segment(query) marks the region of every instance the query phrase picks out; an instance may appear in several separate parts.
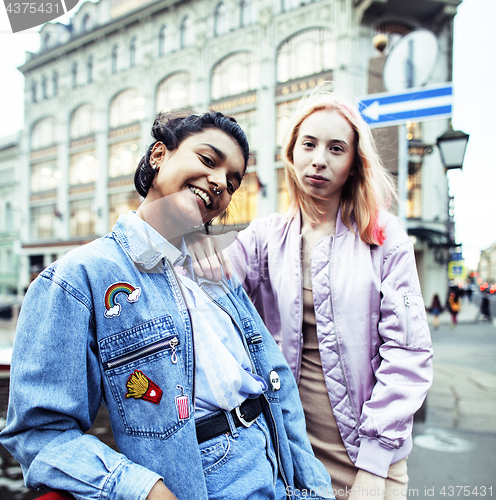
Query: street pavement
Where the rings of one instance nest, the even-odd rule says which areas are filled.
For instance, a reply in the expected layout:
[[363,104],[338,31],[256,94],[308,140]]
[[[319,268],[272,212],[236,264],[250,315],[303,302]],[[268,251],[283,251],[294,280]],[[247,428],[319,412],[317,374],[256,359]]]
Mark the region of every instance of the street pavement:
[[[422,411],[417,414],[413,430],[414,446],[408,461],[409,475],[408,498],[432,498],[442,500],[453,498],[463,498],[496,497],[496,467],[494,462],[496,447],[496,326],[489,322],[474,322],[479,307],[465,298],[458,316],[458,326],[451,328],[449,315],[446,311],[441,315],[439,330],[432,327],[433,317],[429,315],[434,348],[434,381]],[[20,467],[5,449],[0,446],[0,500],[33,500],[43,493],[24,489]],[[103,406],[90,432],[115,448],[106,411]],[[8,394],[8,378],[5,373],[0,379],[0,429],[5,425]]]

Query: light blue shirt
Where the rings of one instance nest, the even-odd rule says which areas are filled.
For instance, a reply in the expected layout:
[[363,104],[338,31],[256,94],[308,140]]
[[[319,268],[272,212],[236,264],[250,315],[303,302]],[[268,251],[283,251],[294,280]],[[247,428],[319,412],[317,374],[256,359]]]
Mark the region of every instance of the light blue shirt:
[[[267,390],[267,384],[262,378],[253,373],[253,368],[244,344],[229,315],[215,304],[197,284],[192,268],[192,259],[183,238],[180,251],[153,228],[133,212],[129,212],[129,222],[139,230],[145,233],[151,245],[160,251],[174,266],[194,325],[196,321],[201,321],[200,315],[210,325],[224,348],[216,350],[216,362],[231,366],[228,376],[230,385],[235,387],[237,391],[234,397],[238,404],[232,404],[232,408],[248,398],[255,398]],[[195,406],[195,418],[199,418],[209,413],[219,410],[218,402],[201,363],[197,361],[196,365]]]

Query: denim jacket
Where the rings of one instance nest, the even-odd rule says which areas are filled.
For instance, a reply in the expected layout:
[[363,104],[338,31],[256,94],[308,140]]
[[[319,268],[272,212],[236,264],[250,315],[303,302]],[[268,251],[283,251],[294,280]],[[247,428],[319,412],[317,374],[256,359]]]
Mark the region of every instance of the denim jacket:
[[[138,234],[128,222],[128,216],[121,215],[111,233],[64,256],[41,273],[28,289],[19,319],[12,361],[10,398],[7,425],[0,437],[2,443],[21,464],[27,486],[40,489],[46,487],[68,491],[80,499],[144,500],[157,480],[164,477],[164,483],[181,500],[208,499],[196,435],[194,413],[194,385],[195,359],[190,318],[172,266],[142,233]],[[198,282],[205,293],[230,315],[242,336],[256,371],[270,386],[264,397],[264,412],[270,427],[282,474],[290,493],[297,487],[313,498],[332,498],[329,475],[314,456],[306,435],[303,412],[294,378],[283,356],[239,283],[233,279],[219,284],[203,280]],[[87,434],[102,402],[107,406],[115,440],[121,453],[114,451],[95,437]],[[139,398],[129,397],[131,380],[147,389]],[[278,392],[272,389],[269,374],[272,369],[279,374],[281,384]]]

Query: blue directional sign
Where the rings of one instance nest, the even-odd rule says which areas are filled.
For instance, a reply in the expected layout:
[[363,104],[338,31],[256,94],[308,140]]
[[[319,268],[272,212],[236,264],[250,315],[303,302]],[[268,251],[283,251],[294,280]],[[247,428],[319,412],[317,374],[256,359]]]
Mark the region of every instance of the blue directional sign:
[[383,127],[401,124],[410,121],[421,121],[452,116],[453,94],[452,82],[447,83],[408,89],[398,92],[371,94],[360,99],[359,108],[363,118],[371,128]]

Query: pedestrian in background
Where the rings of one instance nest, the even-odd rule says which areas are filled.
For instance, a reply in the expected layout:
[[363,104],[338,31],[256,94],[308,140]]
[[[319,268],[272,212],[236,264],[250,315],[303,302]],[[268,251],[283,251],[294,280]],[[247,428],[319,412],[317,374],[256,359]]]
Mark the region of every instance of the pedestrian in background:
[[[338,499],[406,499],[407,477],[406,458],[411,451],[413,415],[419,409],[432,382],[431,340],[415,264],[413,246],[400,221],[386,210],[395,193],[386,170],[380,161],[370,130],[351,101],[340,92],[328,91],[329,84],[317,87],[313,95],[301,101],[285,136],[282,153],[290,199],[290,212],[284,215],[276,214],[253,221],[227,250],[235,272],[244,277],[243,285],[282,350],[299,384],[310,440],[317,457],[327,466]],[[214,238],[190,245],[196,257],[198,274],[220,277],[223,258],[220,240]]]
[[432,314],[434,318],[433,323],[434,328],[436,331],[439,327],[439,315],[443,312],[443,308],[440,300],[438,294],[434,294],[431,304],[428,310],[430,314]]
[[447,306],[450,313],[451,319],[451,328],[455,328],[458,325],[457,316],[461,308],[461,300],[460,295],[456,289],[453,289],[450,293],[448,298],[448,302]]

